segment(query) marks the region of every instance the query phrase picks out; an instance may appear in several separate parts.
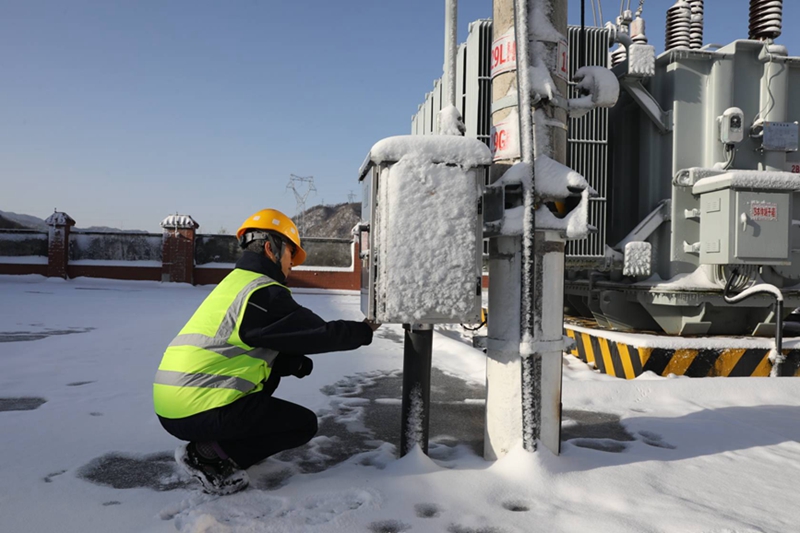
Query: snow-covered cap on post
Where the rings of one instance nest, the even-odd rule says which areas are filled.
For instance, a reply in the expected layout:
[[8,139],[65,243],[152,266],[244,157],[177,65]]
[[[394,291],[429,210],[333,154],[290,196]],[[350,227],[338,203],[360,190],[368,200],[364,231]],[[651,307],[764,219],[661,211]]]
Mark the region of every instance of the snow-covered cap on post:
[[46,224],[50,226],[73,226],[77,223],[69,215],[63,212],[54,211],[45,221]]
[[193,220],[192,216],[186,215],[180,215],[176,213],[175,215],[171,215],[165,218],[160,224],[163,229],[195,229],[199,228],[199,224]]

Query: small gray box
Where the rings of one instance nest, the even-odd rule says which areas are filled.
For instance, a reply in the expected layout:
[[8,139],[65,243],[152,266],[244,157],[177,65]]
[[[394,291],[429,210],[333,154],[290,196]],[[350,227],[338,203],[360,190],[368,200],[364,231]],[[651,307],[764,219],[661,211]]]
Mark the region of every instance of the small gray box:
[[712,191],[701,195],[702,211],[700,229],[700,260],[702,264],[732,264],[783,265],[790,264],[790,251],[789,232],[791,221],[792,193],[726,189]]

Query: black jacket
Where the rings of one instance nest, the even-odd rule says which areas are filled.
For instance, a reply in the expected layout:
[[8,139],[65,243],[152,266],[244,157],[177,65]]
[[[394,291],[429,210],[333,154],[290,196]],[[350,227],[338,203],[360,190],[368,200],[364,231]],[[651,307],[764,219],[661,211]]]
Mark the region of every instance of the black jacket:
[[[294,367],[293,361],[300,355],[349,350],[372,343],[373,330],[364,322],[339,320],[327,322],[310,310],[298,304],[292,297],[290,292],[281,286],[273,285],[259,289],[252,294],[245,310],[239,332],[241,340],[250,346],[269,348],[281,352],[272,369],[280,375],[288,375]],[[261,254],[245,251],[237,263],[235,268],[261,273],[282,284],[286,281],[279,266]]]

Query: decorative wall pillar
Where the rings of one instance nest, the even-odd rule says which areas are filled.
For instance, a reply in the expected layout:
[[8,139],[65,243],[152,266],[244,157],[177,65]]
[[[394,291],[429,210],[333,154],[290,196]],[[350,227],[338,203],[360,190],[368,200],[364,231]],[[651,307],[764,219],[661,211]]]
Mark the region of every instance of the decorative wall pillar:
[[75,225],[75,220],[65,213],[56,211],[47,218],[45,222],[49,226],[48,249],[48,258],[47,277],[53,277],[68,278],[67,270],[69,251],[69,240],[70,228]]
[[162,281],[187,283],[194,284],[195,244],[196,229],[200,226],[194,221],[191,216],[175,214],[167,217],[160,223],[163,230],[162,269]]

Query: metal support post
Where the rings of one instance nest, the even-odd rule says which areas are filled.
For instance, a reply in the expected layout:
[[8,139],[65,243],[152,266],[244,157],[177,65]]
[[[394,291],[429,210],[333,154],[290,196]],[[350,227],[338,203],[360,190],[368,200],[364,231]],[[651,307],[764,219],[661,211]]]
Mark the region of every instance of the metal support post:
[[433,327],[429,324],[404,324],[405,333],[404,338],[403,385],[402,396],[401,456],[405,455],[418,443],[425,454],[428,454],[430,387],[432,357]]
[[444,86],[443,96],[445,99],[442,107],[456,104],[456,73],[457,51],[457,12],[458,0],[445,0],[445,41],[444,74],[443,78]]

